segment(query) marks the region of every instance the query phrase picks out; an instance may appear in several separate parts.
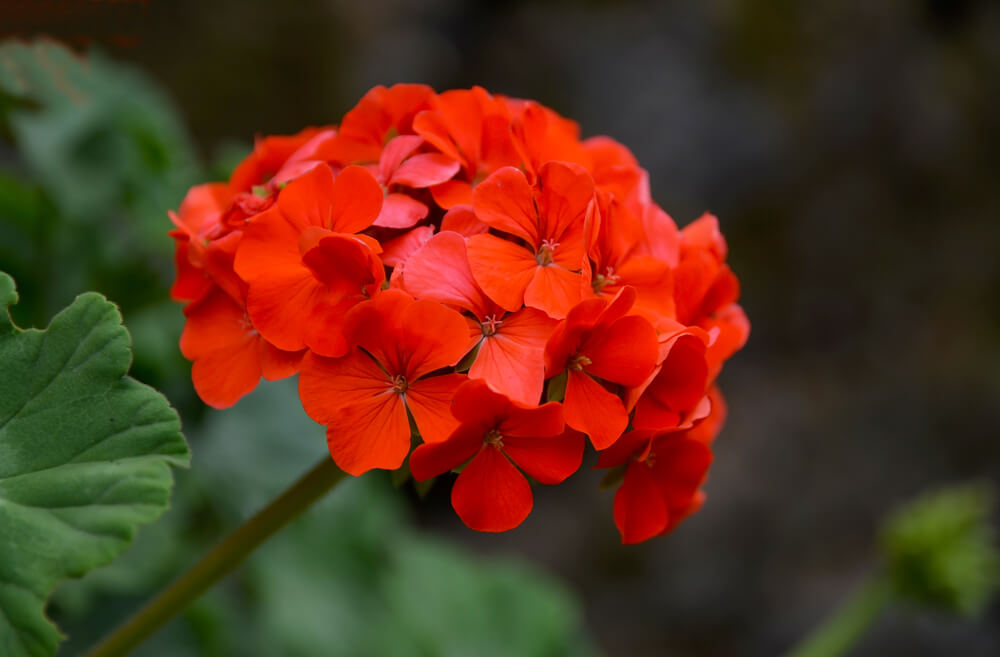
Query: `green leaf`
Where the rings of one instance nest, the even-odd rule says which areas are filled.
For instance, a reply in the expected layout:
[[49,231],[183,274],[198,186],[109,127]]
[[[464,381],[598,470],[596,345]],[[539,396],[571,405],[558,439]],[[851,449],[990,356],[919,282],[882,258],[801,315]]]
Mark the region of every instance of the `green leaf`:
[[0,653],[6,657],[37,657],[53,655],[62,636],[45,615],[46,600],[62,579],[81,576],[95,567],[108,563],[129,544],[138,525],[156,519],[167,506],[172,477],[169,465],[186,465],[190,456],[175,412],[158,392],[126,376],[131,362],[129,339],[116,306],[98,294],[86,293],[54,318],[46,330],[20,330],[10,319],[7,308],[18,300],[12,278],[0,271],[0,529]]

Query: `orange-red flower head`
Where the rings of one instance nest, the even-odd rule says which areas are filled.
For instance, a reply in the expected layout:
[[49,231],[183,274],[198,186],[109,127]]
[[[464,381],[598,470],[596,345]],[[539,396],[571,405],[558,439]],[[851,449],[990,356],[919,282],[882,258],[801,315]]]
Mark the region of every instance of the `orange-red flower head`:
[[539,103],[490,94],[480,87],[436,93],[424,84],[373,88],[336,126],[308,128],[295,135],[262,137],[227,182],[194,186],[172,218],[177,274],[170,296],[187,304],[181,352],[192,361],[194,388],[205,402],[220,409],[232,405],[260,382],[299,374],[299,396],[308,415],[326,426],[330,456],[350,474],[408,466],[419,481],[461,468],[452,490],[453,506],[467,526],[489,532],[519,526],[533,506],[529,479],[555,485],[578,470],[587,441],[622,483],[615,497],[614,518],[624,542],[631,543],[668,532],[703,503],[701,486],[712,458],[712,445],[726,412],[716,380],[724,364],[746,342],[750,324],[738,303],[739,281],[726,263],[728,249],[715,216],[707,214],[680,230],[651,197],[648,176],[625,146],[605,136],[581,140],[578,125]]

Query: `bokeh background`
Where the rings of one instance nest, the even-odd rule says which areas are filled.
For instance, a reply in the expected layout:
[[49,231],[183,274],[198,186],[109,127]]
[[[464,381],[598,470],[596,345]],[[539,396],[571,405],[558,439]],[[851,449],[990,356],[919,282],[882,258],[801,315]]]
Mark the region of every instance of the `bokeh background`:
[[[733,657],[779,655],[876,569],[879,519],[912,496],[939,485],[1000,476],[1000,52],[1000,5],[984,0],[609,2],[461,2],[454,0],[161,1],[20,3],[0,1],[0,30],[7,36],[52,35],[81,49],[96,44],[104,55],[89,73],[112,81],[91,86],[99,107],[87,113],[44,99],[29,113],[0,92],[0,115],[9,116],[0,139],[0,267],[16,276],[23,299],[15,315],[23,325],[41,325],[83,289],[98,289],[121,304],[136,344],[136,376],[161,388],[181,411],[194,454],[192,471],[180,474],[174,506],[163,523],[147,528],[122,563],[62,588],[52,612],[72,635],[64,654],[73,654],[323,453],[322,431],[308,423],[289,386],[267,385],[233,411],[208,413],[196,400],[176,347],[181,311],[165,299],[172,272],[165,209],[176,206],[187,184],[223,176],[258,134],[295,132],[304,126],[335,122],[372,85],[414,80],[442,89],[479,84],[494,92],[536,99],[579,121],[584,135],[609,134],[631,148],[650,174],[654,197],[682,226],[707,209],[719,215],[753,329],[749,345],[728,364],[721,380],[730,405],[729,423],[718,440],[705,509],[670,537],[624,549],[611,520],[611,493],[598,490],[599,474],[584,470],[563,487],[536,489],[536,510],[521,528],[500,536],[467,531],[449,508],[446,485],[422,499],[375,476],[334,494],[144,649],[143,655],[568,655]],[[974,622],[904,609],[885,615],[853,655],[990,656],[1000,654],[1000,604]]]

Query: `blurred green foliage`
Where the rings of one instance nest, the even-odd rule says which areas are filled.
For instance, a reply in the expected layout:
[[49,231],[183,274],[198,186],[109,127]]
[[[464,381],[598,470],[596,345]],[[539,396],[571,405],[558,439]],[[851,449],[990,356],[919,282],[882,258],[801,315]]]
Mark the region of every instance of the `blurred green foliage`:
[[[163,390],[181,413],[194,456],[192,470],[179,473],[170,511],[156,523],[141,530],[134,543],[116,562],[60,587],[48,612],[70,636],[59,654],[80,654],[203,553],[208,547],[287,486],[326,452],[324,432],[302,413],[292,381],[267,384],[226,412],[207,411],[192,394],[189,366],[176,349],[183,319],[180,307],[166,297],[173,270],[166,209],[177,207],[190,184],[224,176],[246,149],[227,145],[213,164],[200,164],[186,131],[168,99],[143,75],[93,52],[84,59],[51,42],[0,44],[0,267],[18,278],[22,299],[14,318],[23,325],[39,325],[82,290],[96,289],[120,304],[134,342],[136,377]],[[472,558],[409,527],[401,500],[386,475],[373,474],[347,482],[259,550],[248,562],[135,652],[139,655],[264,656],[280,655],[547,656],[595,654],[582,627],[579,606],[555,581],[521,563]]]
[[889,576],[898,595],[908,601],[969,616],[980,614],[1000,585],[1000,554],[992,522],[995,492],[989,485],[971,484],[929,493],[910,503],[888,520],[881,540],[887,557]]

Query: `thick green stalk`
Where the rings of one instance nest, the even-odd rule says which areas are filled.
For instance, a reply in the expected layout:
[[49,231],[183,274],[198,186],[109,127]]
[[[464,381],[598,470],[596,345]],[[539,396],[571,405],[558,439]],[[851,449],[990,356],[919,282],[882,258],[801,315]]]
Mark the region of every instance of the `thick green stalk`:
[[85,657],[120,657],[125,655],[186,607],[212,585],[235,568],[252,552],[272,535],[308,508],[344,478],[345,474],[327,456],[276,499],[221,541],[195,565],[88,653]]
[[837,612],[809,636],[787,653],[784,657],[840,657],[847,654],[850,650],[893,599],[894,595],[892,586],[888,577],[880,574],[874,577],[850,599],[843,604]]

